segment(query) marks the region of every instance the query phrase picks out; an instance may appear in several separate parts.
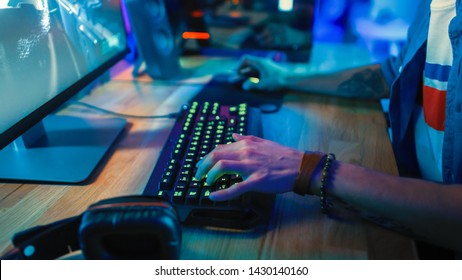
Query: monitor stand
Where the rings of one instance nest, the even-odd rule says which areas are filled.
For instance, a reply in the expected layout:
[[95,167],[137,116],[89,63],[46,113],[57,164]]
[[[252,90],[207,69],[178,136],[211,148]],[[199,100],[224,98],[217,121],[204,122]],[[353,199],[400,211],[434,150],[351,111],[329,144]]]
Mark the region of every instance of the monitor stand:
[[29,181],[63,183],[81,183],[87,180],[126,125],[126,120],[118,118],[104,119],[88,119],[77,117],[58,115],[49,115],[19,138],[0,151],[0,180]]

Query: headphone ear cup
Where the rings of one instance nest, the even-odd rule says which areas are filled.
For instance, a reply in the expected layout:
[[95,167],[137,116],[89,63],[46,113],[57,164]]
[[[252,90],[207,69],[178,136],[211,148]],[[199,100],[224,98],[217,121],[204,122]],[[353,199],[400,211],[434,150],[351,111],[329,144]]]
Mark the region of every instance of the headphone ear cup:
[[88,259],[179,259],[181,244],[181,229],[177,213],[169,202],[151,197],[133,196],[115,198],[101,201],[91,206],[83,215],[79,230],[80,245],[84,256]]

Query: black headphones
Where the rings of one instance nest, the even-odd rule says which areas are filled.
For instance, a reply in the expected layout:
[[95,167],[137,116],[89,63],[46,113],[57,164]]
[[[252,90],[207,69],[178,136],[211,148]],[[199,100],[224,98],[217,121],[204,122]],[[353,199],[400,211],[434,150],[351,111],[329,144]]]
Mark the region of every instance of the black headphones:
[[80,249],[86,259],[178,259],[180,254],[181,240],[181,229],[177,212],[169,202],[158,198],[143,196],[124,196],[103,200],[91,205],[83,214],[46,225],[37,226],[15,234],[12,239],[14,248],[5,254],[1,259],[54,259]]

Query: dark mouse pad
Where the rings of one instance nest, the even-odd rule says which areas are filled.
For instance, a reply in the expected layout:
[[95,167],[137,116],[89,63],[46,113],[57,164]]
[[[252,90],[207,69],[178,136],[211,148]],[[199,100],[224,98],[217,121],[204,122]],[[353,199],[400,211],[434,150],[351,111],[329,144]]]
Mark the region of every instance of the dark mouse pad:
[[239,84],[228,83],[228,75],[221,74],[219,75],[215,75],[211,81],[207,84],[204,87],[196,96],[192,101],[203,102],[207,101],[210,102],[217,102],[223,105],[235,106],[241,103],[246,103],[253,107],[260,108],[263,113],[270,113],[277,112],[281,106],[283,102],[284,93],[280,91],[247,91],[242,89]]

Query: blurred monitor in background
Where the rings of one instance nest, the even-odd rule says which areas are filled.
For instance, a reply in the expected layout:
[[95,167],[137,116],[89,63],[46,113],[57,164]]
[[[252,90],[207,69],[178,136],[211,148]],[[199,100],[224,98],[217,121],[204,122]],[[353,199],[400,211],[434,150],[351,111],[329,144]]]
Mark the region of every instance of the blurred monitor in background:
[[63,182],[77,183],[87,179],[125,126],[126,121],[122,119],[97,120],[54,114],[66,101],[97,79],[114,64],[124,57],[127,52],[124,24],[118,0],[1,0],[0,6],[0,180]]
[[217,55],[232,55],[239,56],[246,53],[262,56],[272,56],[284,60],[296,62],[308,62],[312,45],[312,33],[314,14],[314,0],[196,0],[177,0],[182,8],[182,14],[180,19],[178,11],[173,9],[175,1],[168,1],[168,7],[173,29],[185,54],[192,53],[197,53]]

